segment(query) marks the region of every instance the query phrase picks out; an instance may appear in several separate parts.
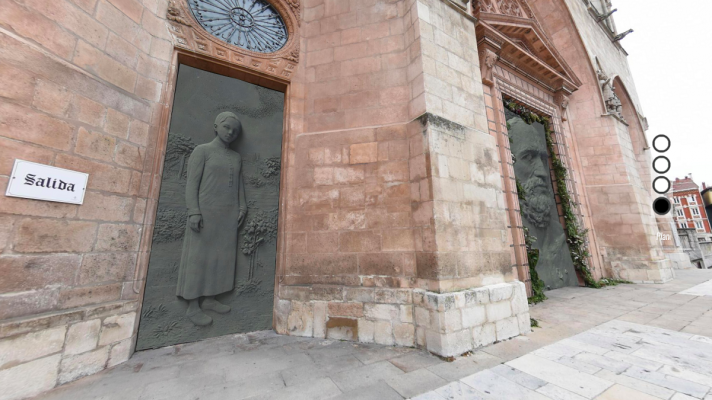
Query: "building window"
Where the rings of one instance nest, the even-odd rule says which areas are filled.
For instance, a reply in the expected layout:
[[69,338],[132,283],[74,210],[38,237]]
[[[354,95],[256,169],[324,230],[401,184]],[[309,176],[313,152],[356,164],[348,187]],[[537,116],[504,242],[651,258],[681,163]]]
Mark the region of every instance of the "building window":
[[695,221],[695,225],[698,230],[703,229],[704,229],[704,226],[702,221]]
[[696,200],[695,196],[691,195],[689,196],[688,197],[688,204],[696,204]]
[[680,229],[684,229],[687,228],[686,223],[687,222],[681,221],[677,223],[679,224],[678,225]]
[[700,216],[700,213],[698,208],[696,207],[692,208],[690,208],[692,212],[692,215],[695,216]]
[[676,209],[677,216],[682,217],[684,217],[684,211],[681,209]]
[[674,198],[674,203],[677,204],[681,204],[680,198],[676,196]]

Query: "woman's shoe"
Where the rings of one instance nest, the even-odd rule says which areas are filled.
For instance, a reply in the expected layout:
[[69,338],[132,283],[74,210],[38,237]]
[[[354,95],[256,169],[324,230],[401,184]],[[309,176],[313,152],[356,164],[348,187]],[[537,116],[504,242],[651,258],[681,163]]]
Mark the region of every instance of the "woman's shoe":
[[187,316],[190,320],[192,322],[197,326],[206,326],[212,323],[212,319],[209,315],[205,314],[201,309],[190,314],[187,314]]
[[231,311],[231,307],[223,304],[219,302],[213,298],[205,298],[202,303],[201,308],[205,310],[210,310],[222,314]]

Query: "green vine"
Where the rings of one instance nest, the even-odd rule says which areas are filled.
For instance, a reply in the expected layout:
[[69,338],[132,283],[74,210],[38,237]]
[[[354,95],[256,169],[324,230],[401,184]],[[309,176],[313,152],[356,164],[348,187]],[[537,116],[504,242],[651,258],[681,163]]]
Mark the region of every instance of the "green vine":
[[[521,105],[509,100],[503,100],[506,108],[521,117],[524,122],[530,125],[536,122],[544,125],[547,146],[552,162],[555,179],[555,183],[560,200],[564,216],[565,229],[572,259],[575,268],[580,271],[587,286],[597,288],[604,286],[607,282],[597,282],[594,278],[588,264],[589,254],[585,239],[588,230],[581,228],[574,212],[574,203],[566,185],[566,180],[568,172],[555,150],[549,118],[545,116],[540,116]],[[534,277],[536,272],[529,260],[531,274],[532,270],[532,288],[535,296],[534,288],[535,284]],[[521,186],[517,180],[517,190]],[[525,241],[528,233],[525,229]],[[527,251],[529,259],[529,245]],[[543,281],[542,284],[542,295],[543,293]],[[520,199],[524,196],[520,194]]]
[[539,259],[539,250],[532,247],[537,238],[529,233],[528,228],[523,227],[524,231],[525,243],[530,273],[530,280],[532,288],[532,296],[527,300],[531,304],[535,304],[546,300],[547,298],[544,292],[545,285],[544,281],[540,279],[536,269]]

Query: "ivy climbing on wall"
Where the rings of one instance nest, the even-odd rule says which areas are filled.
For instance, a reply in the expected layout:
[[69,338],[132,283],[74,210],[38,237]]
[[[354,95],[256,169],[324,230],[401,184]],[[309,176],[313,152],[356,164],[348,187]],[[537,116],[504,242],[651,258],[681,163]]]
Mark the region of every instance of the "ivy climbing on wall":
[[[581,227],[574,211],[575,205],[565,181],[569,173],[554,148],[554,142],[552,137],[553,131],[548,117],[538,115],[525,107],[513,101],[505,99],[503,103],[506,108],[520,117],[526,124],[540,123],[544,126],[547,146],[550,155],[554,173],[557,193],[561,201],[568,244],[574,266],[581,274],[586,285],[590,287],[599,288],[603,285],[595,280],[589,266],[588,261],[590,255],[585,238],[588,230]],[[546,298],[543,292],[544,284],[538,277],[535,269],[536,261],[538,261],[538,251],[534,252],[530,245],[537,239],[531,237],[525,227],[525,241],[530,269],[533,295],[529,302],[536,303]],[[519,197],[521,201],[526,194],[520,192]],[[517,180],[517,190],[522,189],[520,184]],[[539,286],[540,293],[536,293]],[[534,260],[534,267],[531,265]]]

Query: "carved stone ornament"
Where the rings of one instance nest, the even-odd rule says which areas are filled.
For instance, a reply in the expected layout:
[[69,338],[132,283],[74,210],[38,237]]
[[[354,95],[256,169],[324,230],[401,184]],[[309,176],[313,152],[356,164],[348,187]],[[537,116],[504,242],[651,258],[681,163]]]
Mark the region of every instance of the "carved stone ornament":
[[175,0],[170,0],[168,5],[166,19],[188,26],[193,26],[182,16],[182,10],[176,4]]
[[299,62],[299,57],[300,51],[297,47],[297,49],[294,49],[286,58],[286,59],[294,62],[297,63]]
[[288,4],[297,18],[298,24],[301,24],[300,2],[299,0],[286,0]]
[[557,92],[554,98],[554,100],[555,104],[561,108],[562,112],[562,121],[566,121],[567,120],[564,116],[566,115],[568,106],[569,104],[569,98],[561,92]]
[[480,66],[482,78],[482,82],[487,85],[493,85],[493,69],[499,57],[495,52],[487,48],[483,48],[479,53],[480,61]]
[[169,32],[173,35],[174,46],[204,54],[285,80],[289,81],[296,70],[296,64],[299,60],[299,34],[300,0],[170,0],[166,16]]
[[524,17],[524,13],[523,13],[519,4],[516,0],[498,0],[497,4],[499,9],[502,14],[514,16],[519,17]]
[[479,7],[480,12],[490,13],[494,13],[496,12],[494,4],[492,0],[477,0],[476,3],[477,3],[475,7]]
[[606,73],[599,69],[597,72],[599,83],[606,108],[606,112],[619,118],[620,120],[625,121],[625,120],[622,114],[622,104],[615,92],[615,89],[613,85],[612,80]]
[[479,12],[508,15],[511,16],[525,18],[533,18],[533,13],[525,0],[476,0],[473,4],[473,9],[477,10],[479,7]]

